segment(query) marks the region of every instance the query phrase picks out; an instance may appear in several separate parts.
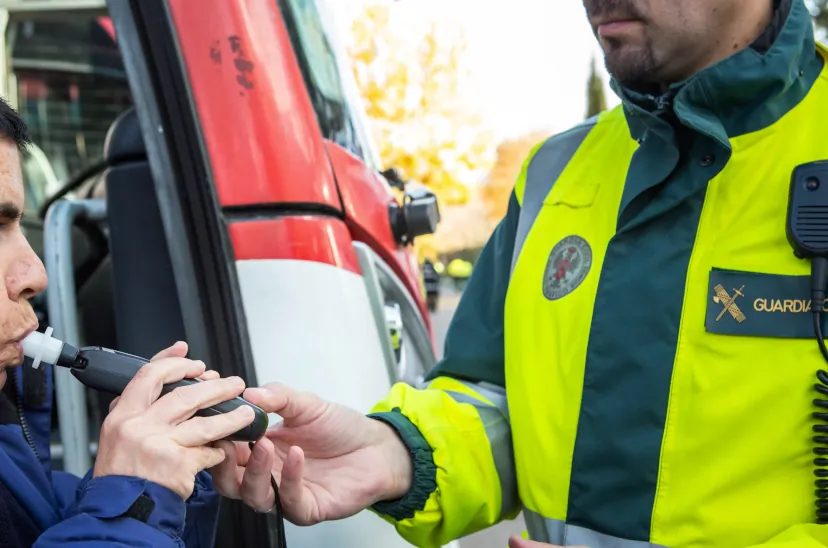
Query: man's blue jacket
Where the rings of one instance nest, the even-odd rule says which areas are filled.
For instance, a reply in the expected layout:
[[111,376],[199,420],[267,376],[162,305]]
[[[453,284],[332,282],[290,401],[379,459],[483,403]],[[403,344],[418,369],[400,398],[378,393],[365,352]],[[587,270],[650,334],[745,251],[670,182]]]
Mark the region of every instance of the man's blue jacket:
[[[53,384],[52,367],[44,364],[37,371],[24,364],[25,371],[8,369],[7,385],[0,394],[0,521],[10,521],[13,533],[3,533],[0,546],[28,546],[33,544],[34,548],[119,546],[165,548],[170,547],[213,547],[219,506],[219,496],[214,490],[210,476],[203,472],[197,476],[195,491],[186,504],[177,494],[159,485],[136,477],[110,476],[91,478],[91,472],[81,479],[67,473],[51,470],[49,447]],[[5,530],[10,524],[0,524]]]

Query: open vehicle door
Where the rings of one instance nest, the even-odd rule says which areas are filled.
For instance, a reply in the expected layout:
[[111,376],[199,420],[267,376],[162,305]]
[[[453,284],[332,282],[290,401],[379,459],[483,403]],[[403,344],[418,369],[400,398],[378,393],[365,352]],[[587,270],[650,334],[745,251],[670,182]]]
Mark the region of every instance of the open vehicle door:
[[[413,192],[399,205],[377,167],[358,102],[325,22],[324,5],[312,0],[210,0],[78,0],[0,0],[0,20],[5,26],[5,77],[0,86],[31,126],[36,145],[44,152],[26,173],[32,201],[44,196],[43,181],[70,180],[74,191],[52,205],[44,222],[31,214],[26,233],[47,264],[51,284],[40,312],[58,336],[74,344],[93,343],[148,357],[178,339],[188,340],[192,355],[225,375],[241,375],[251,386],[280,381],[367,412],[397,380],[416,382],[435,360],[416,262],[405,242],[432,229],[438,217],[432,195]],[[58,466],[81,475],[88,468],[109,399],[86,390],[71,376],[55,370],[59,431],[52,449]],[[407,546],[390,525],[366,512],[353,518],[308,528],[287,527],[290,547]],[[274,523],[228,500],[222,507],[217,545],[232,547],[276,546]],[[403,342],[402,352],[395,352],[388,325]]]

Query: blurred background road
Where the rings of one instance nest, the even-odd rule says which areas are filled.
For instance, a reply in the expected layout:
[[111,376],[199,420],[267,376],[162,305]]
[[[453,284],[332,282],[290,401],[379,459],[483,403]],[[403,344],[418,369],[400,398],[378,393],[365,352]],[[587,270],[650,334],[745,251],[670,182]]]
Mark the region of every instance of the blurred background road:
[[[506,548],[509,535],[521,533],[525,528],[523,521],[520,517],[516,520],[502,523],[491,529],[478,533],[460,541],[461,548]],[[438,357],[442,354],[446,333],[455,309],[459,300],[459,294],[451,293],[445,288],[441,293],[440,306],[432,315],[432,319],[438,353]]]

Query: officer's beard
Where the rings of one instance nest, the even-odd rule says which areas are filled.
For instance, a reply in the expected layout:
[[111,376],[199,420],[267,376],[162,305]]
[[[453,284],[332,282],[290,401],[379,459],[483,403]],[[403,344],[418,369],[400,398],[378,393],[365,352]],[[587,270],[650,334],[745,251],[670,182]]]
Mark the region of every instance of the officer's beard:
[[610,38],[604,38],[605,64],[607,70],[619,84],[627,88],[638,91],[652,92],[652,88],[657,85],[659,67],[654,55],[652,45],[649,39],[641,46],[635,47]]
[[[653,45],[651,39],[645,35],[642,40],[637,43],[629,43],[614,37],[598,38],[598,29],[594,25],[593,30],[604,50],[606,68],[616,81],[628,88],[641,91],[645,88],[652,87],[657,78],[658,66],[653,50]],[[584,6],[591,23],[599,21],[610,14],[620,19],[638,21],[645,26],[649,19],[645,9],[638,0],[583,0]]]

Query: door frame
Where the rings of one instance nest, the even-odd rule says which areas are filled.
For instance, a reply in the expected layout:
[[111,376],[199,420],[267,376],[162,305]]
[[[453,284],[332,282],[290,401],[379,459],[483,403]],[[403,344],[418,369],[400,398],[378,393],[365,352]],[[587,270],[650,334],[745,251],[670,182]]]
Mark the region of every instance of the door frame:
[[[252,387],[257,384],[231,244],[221,215],[203,134],[195,108],[186,68],[183,62],[168,2],[164,0],[108,0],[109,14],[113,21],[146,146],[175,277],[191,356],[202,359],[223,376],[238,375]],[[222,506],[216,546],[262,547],[277,546],[277,525],[270,515],[255,513],[239,502],[224,499]]]

